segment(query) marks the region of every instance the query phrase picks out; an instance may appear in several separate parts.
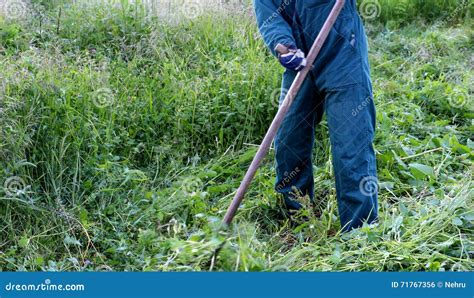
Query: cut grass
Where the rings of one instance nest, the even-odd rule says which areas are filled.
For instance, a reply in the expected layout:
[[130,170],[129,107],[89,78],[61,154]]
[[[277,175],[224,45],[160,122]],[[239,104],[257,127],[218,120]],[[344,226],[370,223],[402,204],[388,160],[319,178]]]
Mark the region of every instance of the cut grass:
[[[70,7],[63,10],[62,28],[57,36],[54,18],[43,20],[41,30],[33,30],[41,22],[35,17],[25,23],[0,21],[2,100],[0,104],[0,217],[0,270],[208,270],[207,262],[226,235],[229,239],[214,265],[213,270],[314,270],[318,271],[473,270],[474,228],[472,169],[473,149],[472,62],[472,21],[446,28],[417,22],[396,30],[389,30],[379,24],[369,24],[372,72],[378,114],[376,144],[380,189],[380,223],[340,235],[326,123],[321,122],[314,156],[315,182],[321,217],[317,219],[308,208],[293,221],[281,217],[277,197],[273,190],[274,173],[272,152],[257,175],[230,232],[219,232],[220,221],[255,151],[255,144],[259,142],[276,111],[271,95],[279,88],[281,69],[264,47],[251,20],[241,17],[213,16],[173,25],[144,21],[131,17],[134,11],[92,9],[83,11]],[[15,177],[21,186],[16,193],[4,183]]]

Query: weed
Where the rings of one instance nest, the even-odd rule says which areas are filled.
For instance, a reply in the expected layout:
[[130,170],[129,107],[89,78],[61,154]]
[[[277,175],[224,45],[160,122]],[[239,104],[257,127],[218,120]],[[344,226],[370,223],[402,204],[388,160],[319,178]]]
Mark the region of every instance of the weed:
[[[26,20],[10,20],[0,17],[0,222],[0,270],[132,270],[210,270],[206,265],[214,250],[227,238],[226,243],[214,265],[214,270],[323,271],[474,270],[472,167],[474,144],[472,140],[473,107],[472,22],[465,14],[438,25],[434,22],[454,8],[456,1],[403,1],[396,15],[389,13],[396,1],[379,1],[383,3],[380,20],[367,21],[375,99],[378,110],[376,141],[380,198],[380,219],[378,224],[341,234],[338,220],[326,120],[320,124],[314,158],[317,213],[312,212],[310,203],[295,220],[282,216],[275,189],[272,151],[257,175],[231,229],[220,232],[220,221],[255,151],[277,108],[271,99],[280,82],[281,68],[268,53],[257,34],[254,22],[246,15],[205,15],[173,25],[151,18],[137,18],[136,6],[63,6],[45,5],[43,11]],[[426,12],[423,18],[414,16],[420,11]],[[49,1],[33,1],[37,6]]]

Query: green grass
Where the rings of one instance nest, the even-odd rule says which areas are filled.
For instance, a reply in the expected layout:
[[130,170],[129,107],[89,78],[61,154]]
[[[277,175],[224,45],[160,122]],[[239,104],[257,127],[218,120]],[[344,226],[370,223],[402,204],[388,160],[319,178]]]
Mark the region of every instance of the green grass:
[[309,207],[300,214],[309,220],[280,218],[279,199],[273,191],[274,169],[272,151],[257,175],[231,230],[223,234],[218,228],[223,214],[276,110],[272,96],[279,87],[282,69],[268,53],[257,34],[253,20],[243,16],[203,16],[195,20],[172,24],[134,18],[134,9],[79,9],[73,6],[63,7],[58,34],[57,8],[23,21],[0,20],[0,187],[0,270],[210,270],[206,263],[225,236],[229,238],[212,270],[322,270],[367,271],[473,270],[474,239],[473,186],[473,46],[472,20],[461,16],[443,23],[442,8],[448,9],[453,1],[435,1],[431,8],[439,11],[422,19],[408,16],[368,22],[374,91],[378,110],[376,144],[380,189],[380,224],[340,235],[326,123],[322,121],[315,150],[315,182],[321,218],[315,218]]
[[[428,1],[424,0],[367,0],[363,1],[358,1],[361,13],[365,10],[369,15],[371,19],[393,25],[410,23],[414,20],[421,20],[436,24],[455,24],[459,19],[468,18],[473,13],[472,1],[466,0],[432,0]],[[375,6],[370,3],[378,3],[378,12],[374,12]]]

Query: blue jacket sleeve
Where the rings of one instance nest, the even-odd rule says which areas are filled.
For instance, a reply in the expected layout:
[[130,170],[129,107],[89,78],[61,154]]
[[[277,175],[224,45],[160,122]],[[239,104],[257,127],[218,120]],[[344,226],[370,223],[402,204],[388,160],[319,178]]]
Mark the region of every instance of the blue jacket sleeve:
[[291,27],[288,21],[288,17],[285,17],[291,9],[287,0],[254,0],[254,5],[258,27],[261,34],[266,44],[274,55],[276,56],[275,47],[279,44],[291,47],[295,47],[296,46]]

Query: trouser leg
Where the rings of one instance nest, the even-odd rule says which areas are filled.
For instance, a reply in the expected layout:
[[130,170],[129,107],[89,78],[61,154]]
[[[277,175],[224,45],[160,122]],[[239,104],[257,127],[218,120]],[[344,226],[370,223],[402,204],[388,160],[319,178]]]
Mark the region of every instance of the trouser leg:
[[[314,128],[316,121],[321,115],[323,110],[323,106],[317,99],[312,80],[308,78],[303,84],[298,94],[288,112],[279,130],[275,139],[276,161],[276,167],[277,177],[275,187],[277,192],[283,194],[287,209],[297,209],[301,208],[301,204],[297,202],[296,198],[300,195],[304,196],[308,195],[312,201],[314,197],[314,186],[312,166],[312,151],[314,139]],[[291,85],[297,73],[288,71],[284,75],[282,86],[283,93],[280,102],[284,99],[284,95]]]
[[331,144],[339,213],[343,230],[347,231],[361,226],[364,221],[373,222],[378,216],[377,194],[376,162],[373,146],[373,141],[375,129],[375,108],[372,95],[371,87],[359,83],[341,90],[333,91],[327,91],[325,95],[325,104]]

